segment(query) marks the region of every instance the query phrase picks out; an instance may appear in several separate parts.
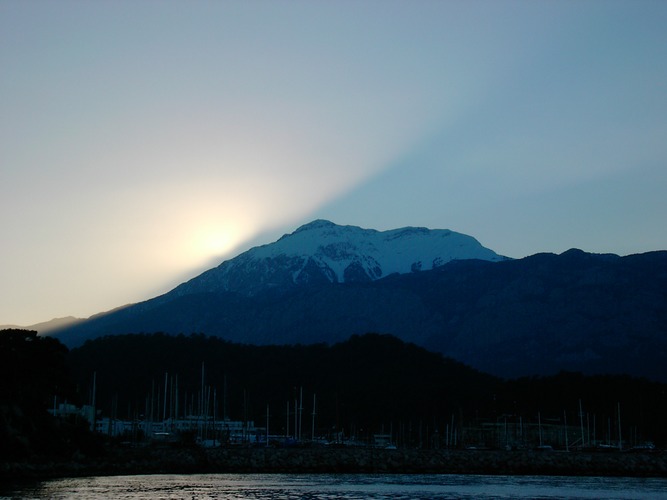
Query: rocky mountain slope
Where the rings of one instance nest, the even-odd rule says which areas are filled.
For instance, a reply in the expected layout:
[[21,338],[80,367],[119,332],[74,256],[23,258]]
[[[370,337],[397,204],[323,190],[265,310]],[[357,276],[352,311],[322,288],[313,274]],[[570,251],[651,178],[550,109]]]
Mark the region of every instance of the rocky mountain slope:
[[317,220],[300,227],[273,243],[253,248],[235,258],[231,259],[176,288],[172,293],[179,296],[204,292],[236,292],[249,296],[268,289],[282,289],[305,285],[333,283],[368,282],[396,273],[405,273],[436,268],[452,260],[473,259],[500,261],[503,257],[484,247],[472,237],[451,231],[409,227],[386,231],[379,231],[352,226],[341,226],[325,220]]
[[[598,255],[572,250],[559,255],[541,254],[517,260],[508,260],[484,248],[471,238],[451,232],[410,229],[381,232],[343,227],[319,220],[269,245],[257,247],[184,284],[163,296],[92,318],[56,334],[67,344],[74,347],[87,339],[109,334],[150,332],[185,333],[200,332],[238,342],[254,344],[330,343],[345,340],[351,335],[369,332],[387,333],[444,354],[489,373],[509,377],[573,370],[589,373],[627,373],[667,381],[667,251],[628,256]],[[384,246],[387,241],[400,244]]]

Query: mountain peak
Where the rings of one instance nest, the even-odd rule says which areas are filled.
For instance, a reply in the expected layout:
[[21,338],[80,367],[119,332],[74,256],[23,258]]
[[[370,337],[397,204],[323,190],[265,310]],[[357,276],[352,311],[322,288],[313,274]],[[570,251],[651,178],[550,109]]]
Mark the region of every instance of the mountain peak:
[[301,226],[273,243],[253,248],[233,259],[224,262],[219,266],[178,287],[173,291],[179,295],[201,292],[234,292],[246,295],[254,295],[268,289],[281,289],[308,284],[371,281],[396,273],[402,274],[435,268],[454,260],[475,259],[493,261],[505,260],[505,258],[484,247],[475,239],[466,235],[443,229],[429,229],[422,227],[407,227],[384,231],[347,225],[341,226],[327,220],[318,219]]
[[316,229],[325,228],[338,227],[338,225],[328,220],[322,219],[317,219],[312,221],[301,226],[295,230],[293,234],[304,231],[308,231]]

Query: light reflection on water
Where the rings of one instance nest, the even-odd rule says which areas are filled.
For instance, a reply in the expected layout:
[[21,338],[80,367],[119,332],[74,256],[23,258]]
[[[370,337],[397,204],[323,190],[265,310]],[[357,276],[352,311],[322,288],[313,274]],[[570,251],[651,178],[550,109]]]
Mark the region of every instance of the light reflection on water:
[[667,479],[523,476],[433,475],[267,474],[195,474],[191,475],[149,475],[76,478],[51,480],[7,491],[0,491],[0,499],[129,499],[133,500],[156,499],[174,500],[233,499],[304,499],[308,500],[355,499],[499,499],[513,498],[534,499],[667,499]]

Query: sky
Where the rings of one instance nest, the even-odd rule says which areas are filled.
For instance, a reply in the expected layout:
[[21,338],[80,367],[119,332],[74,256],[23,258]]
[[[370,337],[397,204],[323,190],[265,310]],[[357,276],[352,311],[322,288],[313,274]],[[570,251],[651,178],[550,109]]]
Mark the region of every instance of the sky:
[[497,0],[167,1],[0,0],[0,324],[29,325],[63,316],[85,317],[125,304],[149,299],[257,244],[268,243],[316,218],[381,230],[409,226],[449,229],[471,235],[498,253],[517,258],[540,252],[561,252],[574,247],[592,252],[626,254],[667,249],[667,3],[663,0]]

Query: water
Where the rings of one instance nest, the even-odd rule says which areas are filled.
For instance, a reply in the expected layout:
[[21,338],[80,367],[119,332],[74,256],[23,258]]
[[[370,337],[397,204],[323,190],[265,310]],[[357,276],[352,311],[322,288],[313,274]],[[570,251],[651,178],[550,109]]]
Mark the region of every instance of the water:
[[133,500],[154,499],[176,500],[231,499],[305,499],[310,500],[349,499],[507,499],[667,499],[667,479],[633,478],[453,475],[399,475],[287,474],[195,474],[191,475],[148,475],[72,478],[51,480],[0,491],[0,499],[129,499]]

